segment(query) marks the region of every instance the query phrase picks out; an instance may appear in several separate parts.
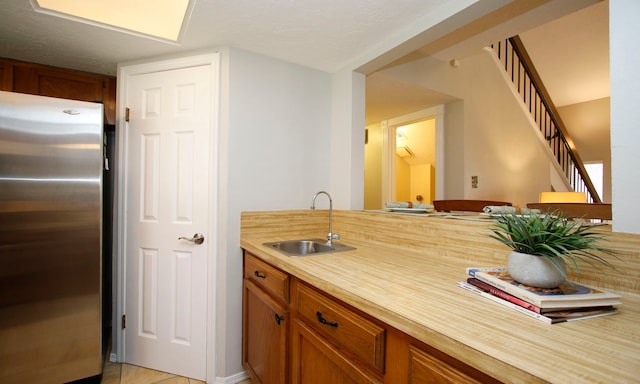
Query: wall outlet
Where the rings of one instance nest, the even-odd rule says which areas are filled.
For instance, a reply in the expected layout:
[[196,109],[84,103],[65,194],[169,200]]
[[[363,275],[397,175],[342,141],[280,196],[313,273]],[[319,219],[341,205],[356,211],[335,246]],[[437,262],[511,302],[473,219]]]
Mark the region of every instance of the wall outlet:
[[478,176],[471,176],[471,187],[474,188],[478,188]]

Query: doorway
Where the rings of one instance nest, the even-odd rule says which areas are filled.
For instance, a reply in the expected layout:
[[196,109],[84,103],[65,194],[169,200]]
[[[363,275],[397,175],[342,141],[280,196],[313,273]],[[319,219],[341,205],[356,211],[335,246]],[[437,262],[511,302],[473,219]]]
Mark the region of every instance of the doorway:
[[435,118],[431,118],[406,125],[395,127],[395,177],[394,181],[395,187],[395,196],[394,201],[407,201],[418,202],[431,205],[435,197],[435,162]]
[[[421,194],[424,204],[429,204],[440,196],[444,196],[445,144],[444,140],[445,106],[441,105],[383,121],[367,127],[365,146],[365,176],[364,209],[375,210],[383,209],[388,201],[417,201],[416,196]],[[411,186],[411,178],[414,182],[413,190]],[[401,137],[397,136],[400,131]]]

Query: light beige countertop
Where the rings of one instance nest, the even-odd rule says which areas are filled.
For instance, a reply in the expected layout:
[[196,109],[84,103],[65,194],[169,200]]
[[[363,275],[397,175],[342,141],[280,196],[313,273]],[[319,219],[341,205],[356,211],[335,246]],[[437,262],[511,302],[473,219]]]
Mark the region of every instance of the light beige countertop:
[[[243,213],[241,247],[280,269],[420,340],[502,381],[510,383],[640,383],[640,295],[632,289],[613,290],[623,295],[618,315],[549,325],[457,287],[456,282],[466,279],[465,268],[473,266],[496,266],[501,257],[502,248],[484,240],[489,224],[482,222],[464,222],[436,217],[410,217],[351,211],[334,212],[334,232],[343,231],[340,242],[358,248],[352,251],[301,257],[288,257],[261,244],[267,242],[325,236],[326,213],[291,212]],[[621,284],[636,279],[640,236],[624,234],[617,245],[623,257],[633,259],[626,266],[634,272],[624,272]],[[286,228],[276,229],[286,222]]]

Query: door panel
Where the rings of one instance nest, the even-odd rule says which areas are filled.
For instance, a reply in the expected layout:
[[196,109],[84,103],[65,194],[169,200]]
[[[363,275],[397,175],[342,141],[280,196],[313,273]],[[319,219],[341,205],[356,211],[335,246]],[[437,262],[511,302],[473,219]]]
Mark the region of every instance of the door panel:
[[[127,136],[126,219],[126,292],[125,296],[127,321],[125,333],[125,360],[130,363],[197,379],[204,380],[206,375],[207,283],[207,264],[209,224],[209,173],[211,148],[211,69],[209,65],[129,76],[126,105],[130,108],[130,123],[125,127]],[[195,233],[205,234],[205,241],[200,244],[190,240]]]

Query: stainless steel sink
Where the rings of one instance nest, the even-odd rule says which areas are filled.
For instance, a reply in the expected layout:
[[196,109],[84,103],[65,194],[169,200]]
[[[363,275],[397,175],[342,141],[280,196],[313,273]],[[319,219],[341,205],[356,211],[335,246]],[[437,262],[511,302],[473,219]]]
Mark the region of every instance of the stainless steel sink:
[[302,240],[294,240],[264,243],[264,245],[272,248],[287,256],[305,256],[319,254],[354,250],[355,248],[334,241],[330,245],[326,240],[320,239],[306,239]]

